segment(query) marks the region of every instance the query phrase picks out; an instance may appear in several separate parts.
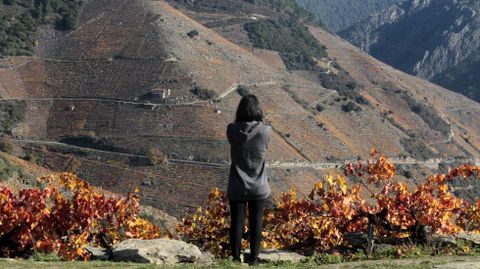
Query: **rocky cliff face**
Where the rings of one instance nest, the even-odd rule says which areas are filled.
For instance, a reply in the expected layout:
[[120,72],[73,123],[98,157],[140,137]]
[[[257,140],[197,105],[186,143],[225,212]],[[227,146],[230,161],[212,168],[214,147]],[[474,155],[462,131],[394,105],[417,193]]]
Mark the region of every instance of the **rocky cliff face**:
[[463,85],[456,85],[455,81],[463,81],[478,72],[477,65],[469,59],[480,51],[480,2],[471,0],[412,0],[394,6],[372,16],[362,23],[343,31],[341,35],[355,45],[379,59],[401,70],[439,83],[474,98],[477,87],[473,84]]
[[342,0],[325,0],[321,1],[317,0],[297,0],[297,2],[311,12],[317,15],[322,22],[331,30],[336,31],[341,31],[362,21],[371,15],[398,3],[405,1],[406,0],[364,0],[360,1]]

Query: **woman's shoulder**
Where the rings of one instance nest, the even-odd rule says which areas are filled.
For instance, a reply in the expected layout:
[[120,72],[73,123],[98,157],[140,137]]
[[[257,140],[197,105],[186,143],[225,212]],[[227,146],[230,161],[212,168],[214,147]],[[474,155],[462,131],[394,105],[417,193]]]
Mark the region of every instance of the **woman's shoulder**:
[[262,122],[260,122],[261,128],[262,128],[262,132],[266,135],[270,135],[272,131],[272,126],[270,124]]
[[239,123],[235,122],[231,122],[233,123],[229,123],[227,126],[227,130],[236,129],[234,128],[239,128]]

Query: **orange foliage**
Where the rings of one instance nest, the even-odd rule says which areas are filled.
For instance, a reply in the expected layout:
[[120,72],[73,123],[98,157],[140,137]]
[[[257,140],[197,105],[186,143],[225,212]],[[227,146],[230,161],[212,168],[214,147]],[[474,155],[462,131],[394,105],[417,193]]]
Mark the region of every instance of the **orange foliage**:
[[183,237],[183,239],[196,245],[203,249],[207,249],[211,250],[213,254],[220,257],[227,256],[229,252],[229,246],[228,242],[230,225],[229,222],[228,200],[225,194],[221,192],[218,188],[214,188],[209,195],[207,207],[203,210],[199,208],[197,213],[186,219],[183,219],[182,225],[177,225],[176,232]]
[[68,173],[40,178],[41,187],[21,190],[16,195],[7,187],[0,188],[0,240],[3,244],[0,250],[0,256],[27,256],[34,252],[58,252],[65,260],[89,259],[89,254],[83,248],[88,245],[98,245],[113,244],[128,238],[140,238],[144,239],[157,238],[161,236],[159,228],[149,222],[138,217],[139,211],[139,197],[137,193],[130,194],[125,198],[111,197],[98,193],[87,183],[79,179],[75,175]]
[[[430,227],[433,233],[442,234],[453,234],[461,231],[480,232],[480,199],[471,205],[451,193],[447,184],[448,180],[459,177],[467,178],[480,175],[480,168],[467,164],[451,170],[448,174],[432,175],[424,182],[411,191],[405,182],[395,181],[395,166],[384,156],[380,155],[376,150],[371,150],[373,159],[365,163],[347,164],[345,168],[345,176],[332,177],[328,176],[314,185],[308,199],[299,199],[294,190],[282,194],[273,209],[265,211],[263,247],[283,249],[287,248],[299,252],[303,252],[308,250],[325,251],[331,250],[340,245],[348,245],[344,237],[345,233],[358,232],[367,233],[369,226],[373,228],[375,236],[399,238],[410,237],[413,241],[421,240],[418,227]],[[229,215],[226,196],[216,188],[210,196],[207,208],[184,220],[177,228],[177,232],[186,240],[212,251],[218,256],[228,256],[228,243]],[[347,177],[358,183],[350,187],[347,183]]]

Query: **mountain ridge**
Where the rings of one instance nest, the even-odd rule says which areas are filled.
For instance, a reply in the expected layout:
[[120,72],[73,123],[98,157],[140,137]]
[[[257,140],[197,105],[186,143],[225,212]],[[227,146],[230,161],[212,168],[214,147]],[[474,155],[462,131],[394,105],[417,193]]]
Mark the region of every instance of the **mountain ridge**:
[[[374,15],[360,24],[344,31],[340,35],[373,56],[406,72],[438,83],[452,90],[457,91],[478,101],[478,87],[471,78],[478,70],[474,68],[470,70],[467,68],[476,66],[475,62],[468,64],[469,59],[480,51],[480,2],[466,0],[462,1],[444,0],[440,1],[424,0],[415,0],[402,3]],[[471,83],[463,86],[465,79],[469,79]],[[452,78],[452,73],[458,73],[458,78]],[[457,71],[457,66],[464,69]]]
[[331,30],[336,32],[341,31],[364,20],[370,15],[387,8],[395,4],[406,0],[365,0],[361,1],[339,0],[325,0],[321,1],[315,0],[297,0],[298,3],[306,9],[317,15],[318,18]]

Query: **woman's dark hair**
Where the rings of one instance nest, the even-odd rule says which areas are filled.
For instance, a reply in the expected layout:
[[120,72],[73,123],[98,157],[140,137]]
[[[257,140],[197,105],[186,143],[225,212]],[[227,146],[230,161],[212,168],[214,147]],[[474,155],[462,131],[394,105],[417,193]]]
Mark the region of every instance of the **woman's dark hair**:
[[240,102],[236,113],[236,117],[235,121],[237,122],[241,122],[262,121],[263,119],[263,113],[258,99],[255,95],[249,94],[243,97]]

